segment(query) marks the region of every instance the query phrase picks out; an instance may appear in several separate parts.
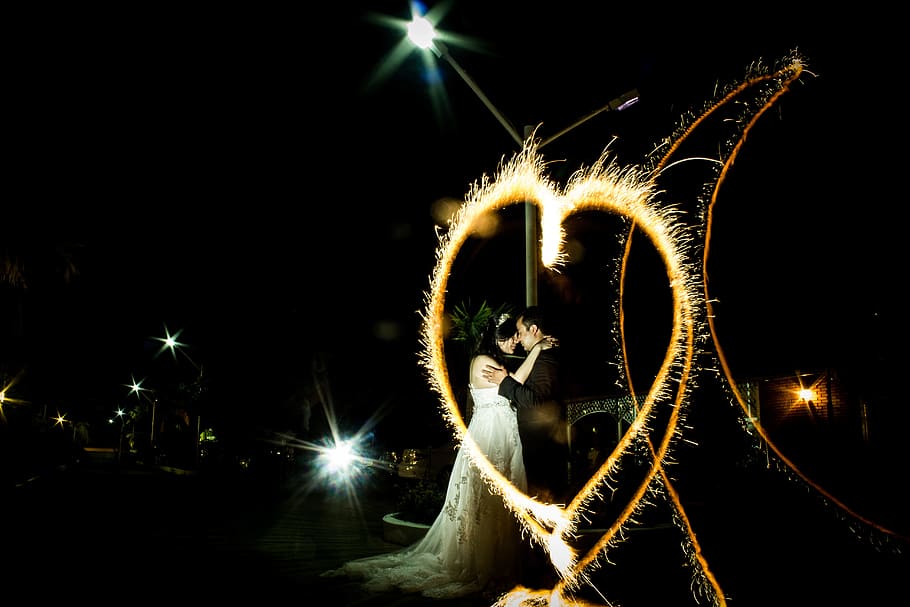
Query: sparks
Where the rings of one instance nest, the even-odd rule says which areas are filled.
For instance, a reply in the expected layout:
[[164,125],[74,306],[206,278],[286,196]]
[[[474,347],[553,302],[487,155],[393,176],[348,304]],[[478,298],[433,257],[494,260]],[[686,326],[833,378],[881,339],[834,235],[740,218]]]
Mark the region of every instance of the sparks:
[[[745,82],[729,92],[661,146],[667,152],[651,170],[617,167],[606,152],[588,169],[578,171],[563,189],[555,186],[545,174],[545,165],[532,135],[512,160],[503,163],[493,179],[484,176],[474,184],[440,240],[422,315],[420,363],[428,372],[431,388],[438,394],[444,419],[489,484],[518,519],[531,542],[545,550],[560,581],[551,589],[516,588],[499,599],[496,605],[555,607],[587,604],[572,597],[582,584],[592,585],[590,574],[607,560],[607,552],[627,538],[625,531],[636,524],[636,515],[655,504],[654,496],[661,494],[677,514],[686,539],[699,559],[692,563],[698,591],[711,596],[717,605],[726,605],[724,595],[701,552],[696,537],[665,468],[686,426],[681,421],[688,406],[690,383],[700,369],[693,364],[700,352],[695,345],[711,339],[710,310],[703,292],[704,281],[696,255],[704,250],[694,244],[692,233],[681,220],[682,210],[657,199],[659,177],[671,166],[670,160],[685,138],[712,112],[752,87],[760,88],[757,117],[802,73],[802,60],[796,56],[774,73],[749,74]],[[615,448],[567,506],[542,503],[521,492],[497,471],[469,436],[449,380],[444,350],[445,302],[449,277],[460,248],[492,214],[513,204],[533,203],[540,209],[541,261],[553,272],[565,261],[563,222],[573,213],[597,211],[623,216],[648,239],[663,260],[673,303],[673,321],[670,342],[663,362],[632,423]],[[619,469],[620,461],[640,445],[646,445],[652,465],[616,519],[586,553],[580,555],[572,543],[577,529],[587,517],[589,503],[611,490],[609,483]],[[718,173],[715,190],[739,148],[752,121],[743,121]],[[627,370],[625,339],[620,326],[622,366]],[[627,252],[631,242],[631,230],[625,237]],[[631,398],[639,400],[630,381]],[[660,434],[657,423],[666,424]]]

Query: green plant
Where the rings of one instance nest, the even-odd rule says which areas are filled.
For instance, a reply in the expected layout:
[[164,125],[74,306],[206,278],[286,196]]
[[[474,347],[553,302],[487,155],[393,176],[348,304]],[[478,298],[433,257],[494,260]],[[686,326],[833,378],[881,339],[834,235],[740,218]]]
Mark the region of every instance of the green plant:
[[509,314],[513,311],[508,304],[501,304],[494,309],[485,300],[480,303],[476,310],[472,312],[472,305],[470,299],[456,305],[451,315],[451,339],[458,342],[462,343],[466,354],[471,355],[475,350],[489,319],[493,316],[498,316],[502,314]]
[[421,480],[414,483],[408,483],[399,493],[396,505],[398,513],[397,518],[414,523],[431,524],[441,510],[445,500],[445,491],[436,482]]

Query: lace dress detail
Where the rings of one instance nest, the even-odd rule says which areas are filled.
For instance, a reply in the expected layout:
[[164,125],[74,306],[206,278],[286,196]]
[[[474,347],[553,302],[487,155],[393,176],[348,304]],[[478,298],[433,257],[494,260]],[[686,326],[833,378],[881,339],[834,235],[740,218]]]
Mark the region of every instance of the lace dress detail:
[[[454,462],[443,507],[423,538],[411,546],[391,553],[350,561],[338,569],[325,572],[324,576],[345,575],[362,578],[367,589],[378,592],[397,589],[406,592],[419,592],[430,598],[453,598],[507,585],[517,578],[522,538],[519,525],[498,494],[492,493],[464,450],[459,449]],[[492,464],[520,490],[527,491],[527,485],[516,415],[507,399],[498,395],[497,388],[471,388],[475,408],[467,431]]]

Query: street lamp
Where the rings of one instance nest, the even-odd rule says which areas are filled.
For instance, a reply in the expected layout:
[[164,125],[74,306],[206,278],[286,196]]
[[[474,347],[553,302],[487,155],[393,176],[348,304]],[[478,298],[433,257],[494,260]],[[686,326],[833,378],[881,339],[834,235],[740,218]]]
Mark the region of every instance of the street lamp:
[[[118,465],[122,460],[122,454],[123,434],[125,421],[124,418],[125,413],[124,409],[120,408],[114,414],[119,417],[120,424],[117,454],[117,459]],[[114,423],[114,418],[109,419],[109,423]]]
[[74,445],[76,441],[76,426],[75,422],[70,420],[66,419],[66,414],[61,415],[58,410],[56,417],[52,418],[55,422],[54,425],[58,425],[64,430],[66,424],[70,424],[73,429],[73,433],[72,438]]
[[[153,338],[162,343],[162,345],[158,352],[160,355],[165,349],[170,349],[173,357],[176,360],[178,349],[198,372],[194,385],[195,391],[191,398],[198,397],[202,389],[203,367],[195,362],[183,348],[187,345],[179,342],[178,337],[182,332],[182,328],[172,335],[165,325],[165,338]],[[197,405],[195,412],[196,423],[195,440],[195,458],[198,465],[199,455],[201,424],[201,413]]]
[[[512,123],[495,107],[474,81],[457,62],[448,51],[448,47],[440,40],[434,26],[426,17],[415,15],[407,27],[408,38],[419,48],[428,49],[448,63],[467,84],[516,142],[520,150],[533,131],[533,127],[525,125],[523,136],[519,135]],[[539,243],[537,210],[535,204],[525,203],[525,259],[526,281],[526,306],[537,304],[538,252]],[[632,89],[582,118],[538,144],[539,149],[605,111],[622,111],[638,102],[639,96],[637,89]]]
[[151,389],[140,386],[145,379],[144,379],[137,382],[134,377],[131,377],[132,383],[126,386],[130,388],[130,393],[134,393],[138,397],[145,397],[151,406],[151,417],[150,440],[150,448],[154,450],[155,444],[155,429],[157,402],[158,402],[156,397],[150,397],[143,393],[152,391]]
[[170,350],[174,359],[176,360],[177,352],[181,352],[199,373],[199,379],[201,379],[203,372],[202,367],[195,362],[183,349],[187,344],[177,341],[183,329],[178,330],[172,336],[165,325],[165,338],[160,338],[156,337],[155,340],[160,341],[162,345],[158,352],[158,356],[166,349]]
[[419,48],[431,50],[435,55],[447,61],[497,119],[521,148],[524,143],[524,138],[520,136],[514,127],[492,103],[473,80],[454,59],[449,52],[447,46],[438,38],[434,26],[424,17],[415,16],[413,20],[408,24],[408,38]]

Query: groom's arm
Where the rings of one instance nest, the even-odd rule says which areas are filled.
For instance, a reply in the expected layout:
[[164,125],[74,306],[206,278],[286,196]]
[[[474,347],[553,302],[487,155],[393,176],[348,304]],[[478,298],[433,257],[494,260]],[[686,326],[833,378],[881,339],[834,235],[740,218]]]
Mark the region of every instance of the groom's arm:
[[510,376],[506,376],[499,385],[498,393],[508,399],[518,408],[534,407],[553,399],[557,387],[558,369],[558,361],[552,357],[542,353],[535,363],[530,375],[523,385]]

